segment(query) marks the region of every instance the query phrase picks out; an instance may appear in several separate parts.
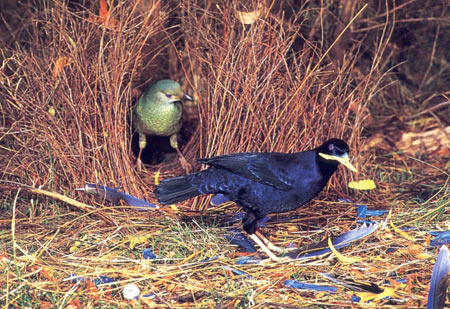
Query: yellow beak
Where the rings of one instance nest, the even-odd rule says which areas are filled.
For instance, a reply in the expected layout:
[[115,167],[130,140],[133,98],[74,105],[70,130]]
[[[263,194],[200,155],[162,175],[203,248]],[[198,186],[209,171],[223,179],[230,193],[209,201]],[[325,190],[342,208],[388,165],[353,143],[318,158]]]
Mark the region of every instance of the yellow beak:
[[344,154],[343,156],[339,157],[340,156],[335,156],[322,153],[319,153],[320,156],[327,160],[332,160],[337,161],[345,166],[354,172],[357,172],[357,170],[352,164],[350,161],[348,154]]

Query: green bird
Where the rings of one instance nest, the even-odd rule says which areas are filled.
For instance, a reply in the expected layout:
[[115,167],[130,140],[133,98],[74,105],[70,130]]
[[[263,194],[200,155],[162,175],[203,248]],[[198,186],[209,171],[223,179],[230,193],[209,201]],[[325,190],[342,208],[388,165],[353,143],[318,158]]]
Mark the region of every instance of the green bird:
[[142,150],[147,146],[146,135],[166,136],[170,136],[170,146],[175,149],[179,155],[182,166],[187,172],[191,169],[189,165],[179,149],[178,144],[178,138],[177,134],[182,126],[182,115],[183,111],[182,104],[182,100],[186,99],[192,101],[191,97],[183,92],[179,83],[172,80],[160,80],[150,86],[138,101],[134,111],[133,121],[134,129],[138,132],[139,138],[139,151],[136,164],[139,171],[141,170],[142,164],[141,158]]

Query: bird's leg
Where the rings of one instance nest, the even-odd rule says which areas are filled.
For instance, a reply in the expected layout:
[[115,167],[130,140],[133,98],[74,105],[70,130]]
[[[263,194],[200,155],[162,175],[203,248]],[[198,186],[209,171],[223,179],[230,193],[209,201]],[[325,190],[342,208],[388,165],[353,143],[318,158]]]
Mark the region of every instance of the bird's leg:
[[266,254],[271,260],[275,261],[279,261],[280,259],[280,257],[276,256],[263,242],[261,239],[260,240],[256,234],[250,234],[249,236]]
[[278,253],[283,254],[293,251],[297,250],[297,248],[281,248],[275,245],[270,241],[263,235],[257,231],[255,233],[260,240],[267,246],[267,248]]
[[138,172],[141,172],[142,168],[142,162],[141,157],[142,151],[146,146],[147,144],[146,139],[146,135],[142,133],[138,133],[139,139],[139,150],[136,162],[136,168]]
[[170,143],[171,147],[175,149],[177,152],[179,156],[180,161],[183,168],[186,172],[187,173],[189,173],[192,167],[191,166],[187,161],[179,149],[178,144],[178,139],[177,134],[174,134],[170,136]]

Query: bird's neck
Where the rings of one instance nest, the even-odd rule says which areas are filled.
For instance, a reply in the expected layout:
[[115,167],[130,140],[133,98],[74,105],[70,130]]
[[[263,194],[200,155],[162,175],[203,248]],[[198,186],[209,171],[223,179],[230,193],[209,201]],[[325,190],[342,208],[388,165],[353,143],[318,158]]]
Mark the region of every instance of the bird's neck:
[[318,165],[319,168],[323,176],[331,177],[332,175],[336,170],[338,166],[338,162],[334,161],[327,160],[317,155],[316,158]]

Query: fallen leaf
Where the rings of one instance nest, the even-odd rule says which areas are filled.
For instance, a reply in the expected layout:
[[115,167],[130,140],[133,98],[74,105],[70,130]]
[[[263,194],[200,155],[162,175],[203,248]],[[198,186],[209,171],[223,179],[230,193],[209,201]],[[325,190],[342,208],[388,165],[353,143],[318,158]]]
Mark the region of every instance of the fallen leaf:
[[159,185],[159,181],[160,171],[157,171],[154,176],[154,183],[155,185]]
[[262,3],[259,3],[257,8],[255,11],[249,12],[245,12],[237,10],[235,10],[236,15],[239,20],[244,24],[252,24],[257,21],[264,11],[264,7]]
[[50,107],[48,110],[49,115],[53,117],[55,116],[56,112],[55,108],[54,107]]
[[363,259],[357,258],[355,258],[347,257],[339,253],[335,248],[332,243],[331,238],[328,238],[328,245],[331,250],[333,253],[338,259],[340,261],[345,264],[351,264],[362,260]]
[[413,241],[415,241],[415,238],[411,236],[406,232],[395,226],[391,218],[391,216],[392,210],[390,210],[388,215],[388,219],[390,223],[390,225],[394,231],[404,238]]
[[[359,292],[354,293],[361,298],[360,303],[365,303],[371,301],[378,301],[383,299],[387,297],[401,297],[395,291],[399,288],[384,287],[383,286],[384,290],[382,293]],[[403,284],[398,287],[401,287],[405,286],[407,285]]]
[[130,249],[134,249],[135,246],[139,244],[146,243],[147,243],[147,236],[145,235],[129,235],[127,239],[127,240],[129,243],[129,247]]
[[353,189],[360,190],[371,190],[376,188],[376,186],[373,180],[367,179],[368,180],[353,181],[348,184],[348,187]]

